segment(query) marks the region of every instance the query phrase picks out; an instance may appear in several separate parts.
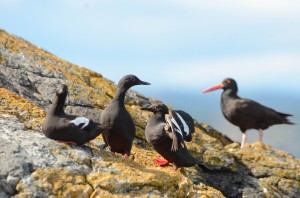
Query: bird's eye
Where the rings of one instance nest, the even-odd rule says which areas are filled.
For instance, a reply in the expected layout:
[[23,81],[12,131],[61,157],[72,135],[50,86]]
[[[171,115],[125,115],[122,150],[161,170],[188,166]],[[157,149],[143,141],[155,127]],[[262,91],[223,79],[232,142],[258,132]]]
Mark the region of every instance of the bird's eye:
[[158,109],[159,109],[159,105],[156,105],[155,108]]
[[226,83],[229,84],[231,83],[231,80],[226,80]]

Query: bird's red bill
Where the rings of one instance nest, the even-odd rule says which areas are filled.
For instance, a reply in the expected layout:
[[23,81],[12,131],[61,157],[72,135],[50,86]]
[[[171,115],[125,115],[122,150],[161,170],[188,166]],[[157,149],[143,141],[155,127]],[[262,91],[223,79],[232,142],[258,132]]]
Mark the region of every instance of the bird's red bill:
[[218,85],[213,86],[202,91],[202,93],[206,93],[212,91],[223,88],[225,86],[222,84],[216,84]]

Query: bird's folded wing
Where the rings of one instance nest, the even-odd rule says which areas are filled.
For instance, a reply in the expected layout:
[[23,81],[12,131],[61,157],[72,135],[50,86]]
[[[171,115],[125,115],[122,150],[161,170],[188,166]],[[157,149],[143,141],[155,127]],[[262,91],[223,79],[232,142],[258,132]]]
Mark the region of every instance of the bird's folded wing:
[[167,123],[170,127],[172,132],[172,136],[170,136],[173,141],[172,140],[172,144],[171,151],[177,151],[178,149],[178,142],[184,148],[185,146],[183,142],[183,135],[181,129],[178,124],[174,118],[173,116],[172,118],[172,113],[168,114],[166,114],[165,117]]

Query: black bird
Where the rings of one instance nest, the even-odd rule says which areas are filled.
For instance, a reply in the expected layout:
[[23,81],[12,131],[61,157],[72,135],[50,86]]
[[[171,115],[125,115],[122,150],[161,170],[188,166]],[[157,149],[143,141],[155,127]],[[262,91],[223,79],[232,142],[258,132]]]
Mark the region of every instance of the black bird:
[[64,106],[66,98],[68,94],[68,86],[62,84],[57,87],[56,91],[56,95],[52,103],[42,124],[42,130],[45,135],[49,138],[61,142],[73,144],[78,145],[82,145],[96,138],[103,130],[99,123],[94,122],[84,117],[73,115],[69,115],[64,112]]
[[147,110],[153,112],[154,114],[149,120],[146,126],[145,133],[146,139],[149,144],[162,156],[167,160],[155,159],[154,160],[157,164],[161,166],[167,165],[169,163],[173,163],[175,169],[182,167],[189,167],[197,164],[200,166],[202,166],[199,161],[192,156],[188,151],[186,146],[184,142],[184,133],[178,123],[177,124],[173,115],[179,115],[174,111],[169,111],[167,107],[163,104],[153,104],[148,107],[141,108],[141,110]]
[[150,83],[142,81],[137,77],[133,75],[126,75],[119,81],[118,85],[117,90],[113,99],[109,105],[105,108],[101,115],[101,125],[110,128],[109,130],[105,130],[102,134],[104,140],[106,144],[110,149],[113,152],[121,153],[124,158],[128,158],[130,154],[134,137],[135,137],[135,126],[131,116],[126,109],[124,103],[125,96],[128,89],[133,86],[138,85],[150,85]]
[[219,89],[224,89],[221,98],[221,106],[222,112],[225,118],[234,125],[238,126],[243,134],[242,138],[241,149],[246,142],[247,138],[246,129],[257,129],[259,133],[259,141],[263,143],[263,131],[269,127],[276,124],[294,124],[289,121],[287,117],[293,115],[278,112],[268,107],[262,105],[252,100],[241,98],[237,95],[238,88],[237,84],[235,80],[231,78],[227,78],[220,84],[218,84],[202,91],[204,93]]

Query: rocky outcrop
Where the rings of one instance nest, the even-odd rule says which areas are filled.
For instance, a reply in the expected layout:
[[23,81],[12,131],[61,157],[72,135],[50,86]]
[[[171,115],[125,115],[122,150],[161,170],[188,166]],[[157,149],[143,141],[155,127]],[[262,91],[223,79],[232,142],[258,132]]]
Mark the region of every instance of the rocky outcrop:
[[300,197],[300,161],[286,152],[274,149],[267,145],[259,143],[250,144],[241,149],[239,145],[207,125],[196,123],[196,131],[193,135],[193,141],[187,145],[192,154],[201,160],[208,170],[203,170],[198,167],[184,168],[175,172],[170,166],[164,167],[157,167],[151,159],[158,156],[146,142],[144,138],[144,128],[150,113],[140,111],[140,107],[156,101],[131,91],[127,95],[126,106],[133,117],[137,130],[137,135],[135,139],[131,159],[125,159],[106,150],[101,150],[103,143],[101,136],[82,147],[71,146],[48,139],[41,133],[40,126],[58,83],[64,83],[69,86],[70,94],[67,101],[66,112],[82,115],[98,121],[102,110],[110,101],[116,89],[116,85],[95,72],[69,63],[17,37],[0,30],[0,156],[0,197],[152,197]]

